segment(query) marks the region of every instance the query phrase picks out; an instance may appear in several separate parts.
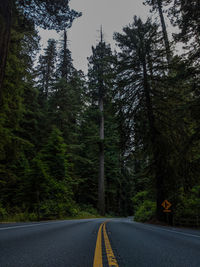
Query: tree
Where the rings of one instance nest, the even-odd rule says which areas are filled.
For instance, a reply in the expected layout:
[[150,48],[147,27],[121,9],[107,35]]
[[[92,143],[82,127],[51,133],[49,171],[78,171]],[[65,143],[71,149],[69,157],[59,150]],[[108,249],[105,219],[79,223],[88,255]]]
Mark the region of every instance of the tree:
[[[164,145],[162,133],[158,127],[155,109],[155,103],[153,100],[153,87],[152,72],[155,75],[162,75],[159,72],[159,66],[162,67],[162,50],[160,50],[160,38],[157,25],[151,23],[150,18],[143,24],[140,18],[134,17],[134,23],[122,29],[125,34],[115,33],[114,37],[122,51],[119,55],[119,86],[125,91],[120,94],[125,96],[125,105],[124,110],[127,121],[132,119],[127,116],[131,115],[134,119],[136,114],[145,111],[147,120],[148,130],[146,129],[147,133],[149,136],[147,145],[151,151],[148,157],[152,162],[154,169],[156,189],[157,209],[157,216],[160,220],[162,216],[161,204],[164,199],[166,193],[164,187],[165,177],[163,173],[164,163],[164,154],[161,153],[161,147]],[[126,104],[128,100],[130,104]]]
[[183,0],[177,0],[179,1],[174,1],[174,3],[172,7],[168,12],[172,22],[174,26],[178,26],[180,30],[179,34],[174,34],[175,40],[176,42],[180,42],[184,43],[184,48],[186,52],[187,50],[188,56],[189,61],[190,59],[190,63],[197,67],[196,69],[197,73],[199,69],[199,58],[200,48],[199,41],[200,35],[199,26],[200,28],[199,20],[200,12],[199,10],[200,4],[198,0],[189,1]]
[[1,93],[6,64],[6,60],[9,48],[10,40],[10,36],[12,21],[13,16],[18,15],[23,16],[29,20],[34,21],[35,25],[41,26],[45,28],[52,29],[61,30],[67,27],[70,27],[72,23],[75,18],[80,16],[82,14],[69,9],[69,1],[67,0],[52,1],[48,0],[33,0],[29,1],[23,0],[2,0],[0,6],[0,40],[0,55],[3,60],[0,63],[0,97]]
[[0,2],[0,59],[1,57],[0,66],[0,107],[2,104],[2,91],[1,89],[5,72],[6,65],[7,59],[8,49],[10,41],[11,20],[11,1],[4,0]]
[[68,49],[67,38],[67,33],[65,29],[64,31],[64,37],[61,43],[62,46],[60,51],[59,52],[59,56],[58,71],[59,77],[60,77],[66,80],[66,82],[69,82],[71,79],[75,70],[73,66],[71,55],[71,51]]
[[54,29],[58,31],[67,28],[71,27],[73,20],[81,15],[82,14],[75,11],[76,10],[71,10],[69,6],[69,0],[59,0],[55,2],[53,2],[50,0],[32,0],[27,2],[26,0],[19,0],[17,1],[13,1],[13,4],[15,4],[17,9],[21,11],[24,16],[32,20],[33,20],[36,25],[41,26],[47,29]]
[[75,133],[82,107],[82,99],[81,99],[83,88],[84,81],[78,76],[73,78],[73,82],[67,83],[65,79],[61,79],[57,81],[57,82],[54,86],[54,91],[51,96],[49,100],[49,113],[51,117],[51,123],[57,126],[63,133],[65,140],[68,145],[73,144],[73,133]]
[[199,19],[198,21],[199,15],[199,8],[200,4],[198,0],[189,1],[185,0],[177,0],[179,1],[174,1],[173,6],[169,11],[171,15],[171,21],[176,25],[178,25],[181,31],[178,35],[182,40],[183,41],[188,41],[192,38],[190,37],[195,37],[199,36]]
[[[38,37],[32,23],[21,17],[21,20],[16,20],[13,23],[10,48],[7,61],[4,83],[4,89],[2,92],[2,104],[0,108],[0,134],[1,138],[0,143],[0,169],[1,177],[0,182],[2,186],[1,190],[2,200],[7,207],[14,205],[19,205],[20,201],[20,188],[23,183],[26,171],[29,167],[29,160],[34,156],[33,149],[34,143],[31,134],[27,128],[30,121],[26,124],[26,119],[31,112],[31,106],[24,102],[28,99],[28,95],[32,95],[30,100],[34,107],[37,106],[37,93],[33,85],[33,76],[32,63],[34,59],[34,54],[38,47]],[[35,122],[30,127],[35,127],[37,123]],[[33,114],[32,118],[36,118]]]
[[54,126],[47,140],[46,139],[46,143],[37,155],[31,162],[30,166],[30,170],[28,171],[24,187],[23,186],[24,191],[23,196],[30,211],[36,211],[37,215],[41,218],[48,217],[59,217],[67,215],[71,215],[72,211],[74,207],[73,195],[71,183],[72,183],[71,178],[68,171],[68,166],[66,146],[63,139],[60,131]]
[[47,48],[45,49],[45,53],[44,55],[40,55],[39,59],[39,63],[37,71],[38,77],[38,83],[39,89],[43,97],[47,99],[47,98],[51,92],[52,93],[54,82],[55,84],[56,76],[56,69],[55,71],[57,53],[56,48],[56,41],[53,39],[49,39]]
[[[180,42],[183,46],[184,50],[184,54],[182,56],[183,61],[180,69],[178,72],[180,78],[180,75],[185,82],[185,84],[190,95],[187,99],[187,102],[185,103],[185,107],[188,111],[184,116],[185,120],[187,120],[190,125],[187,129],[187,141],[181,146],[185,151],[180,153],[184,155],[182,163],[182,170],[184,169],[182,175],[184,178],[184,192],[188,193],[188,192],[194,184],[198,182],[199,177],[197,173],[198,171],[198,161],[195,155],[199,153],[193,152],[190,151],[198,149],[199,145],[200,136],[199,135],[199,104],[200,100],[199,95],[199,87],[200,81],[199,77],[200,71],[200,63],[199,59],[200,49],[200,42],[199,44],[200,35],[199,26],[200,28],[199,17],[200,14],[199,11],[200,4],[198,0],[190,1],[179,0],[173,2],[173,6],[168,10],[168,13],[172,22],[174,26],[178,26],[180,31],[178,34],[174,34],[175,41]],[[191,177],[188,181],[187,177]],[[180,74],[180,70],[182,73]],[[191,131],[189,130],[194,129]]]
[[172,54],[171,52],[169,40],[167,31],[166,26],[166,25],[163,12],[163,4],[168,4],[172,1],[170,0],[146,0],[145,3],[151,6],[153,11],[156,10],[158,11],[160,19],[162,29],[164,42],[165,43],[166,55],[168,63],[168,66],[170,63]]
[[88,105],[92,102],[89,96],[85,96],[85,101],[87,104],[84,108],[83,111],[80,122],[80,132],[78,140],[80,145],[75,165],[77,170],[77,176],[81,178],[77,188],[76,193],[76,199],[80,206],[84,203],[87,205],[91,205],[96,208],[98,199],[98,174],[99,154],[99,148],[98,146],[99,136],[98,111],[96,105]]
[[98,103],[99,113],[99,168],[98,191],[98,208],[102,216],[105,212],[105,199],[104,176],[104,119],[104,105],[107,98],[109,99],[109,92],[111,88],[111,80],[110,74],[112,77],[113,73],[112,68],[114,63],[112,53],[109,45],[107,45],[103,40],[102,28],[101,31],[101,37],[100,41],[96,47],[92,47],[93,54],[89,59],[89,69],[88,73],[89,81],[89,86],[93,103],[96,104]]

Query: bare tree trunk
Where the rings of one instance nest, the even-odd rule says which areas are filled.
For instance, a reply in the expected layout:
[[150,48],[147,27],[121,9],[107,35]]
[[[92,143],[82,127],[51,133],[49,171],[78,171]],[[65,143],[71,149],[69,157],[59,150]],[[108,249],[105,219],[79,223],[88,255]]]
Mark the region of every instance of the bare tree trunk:
[[[103,74],[103,71],[101,63],[100,64],[98,67],[99,71],[99,81],[98,79],[99,85],[99,97],[98,101],[100,114],[100,130],[99,135],[100,139],[99,144],[99,170],[98,189],[98,208],[101,215],[105,215],[105,192],[104,173],[104,104],[103,100],[104,96]],[[103,42],[103,40],[102,25],[100,31],[101,45]],[[100,53],[101,58],[102,60],[104,55],[101,49],[101,55]]]
[[171,60],[171,53],[170,46],[169,42],[168,35],[167,31],[164,17],[162,8],[162,4],[161,0],[157,0],[158,9],[160,18],[161,24],[163,35],[165,45],[166,55],[168,63],[168,65],[170,64]]
[[36,191],[37,201],[37,219],[39,222],[40,218],[40,194],[38,190]]
[[68,79],[68,68],[69,70],[67,59],[67,33],[65,29],[64,31],[64,36],[63,51],[64,52],[63,55],[62,70],[61,69],[62,75],[61,73],[63,79],[64,78],[65,78],[67,83]]
[[99,171],[98,190],[98,206],[100,214],[103,215],[105,214],[105,198],[104,179],[104,117],[103,110],[104,112],[103,105],[103,97],[101,93],[100,92],[99,101],[100,119],[100,133],[99,152]]
[[4,75],[5,73],[6,63],[8,51],[10,39],[11,23],[12,18],[11,14],[12,14],[11,4],[11,0],[0,0],[0,106],[2,103],[2,90]]

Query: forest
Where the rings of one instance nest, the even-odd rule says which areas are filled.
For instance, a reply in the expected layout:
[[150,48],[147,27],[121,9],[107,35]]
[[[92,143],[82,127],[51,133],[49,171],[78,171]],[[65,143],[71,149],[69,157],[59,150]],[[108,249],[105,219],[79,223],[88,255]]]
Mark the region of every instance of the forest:
[[[189,217],[195,224],[200,215],[200,26],[200,2],[196,0],[145,0],[144,4],[150,7],[149,17],[145,22],[133,14],[133,18],[129,25],[124,25],[122,33],[114,32],[113,37],[118,48],[114,52],[105,40],[101,29],[97,45],[91,47],[91,55],[88,59],[88,74],[74,68],[71,52],[68,46],[68,30],[75,19],[81,16],[79,12],[69,8],[68,0],[53,1],[49,0],[1,0],[0,5],[0,220],[34,220],[55,219],[80,216],[127,216],[134,215],[135,220],[144,222],[154,220],[172,222],[178,224]],[[40,50],[40,37],[36,27],[55,30],[62,33],[60,41],[50,38],[43,54]],[[166,17],[177,30],[173,37],[169,39]],[[170,215],[164,214],[162,204],[165,199],[172,203]],[[175,52],[177,45],[181,46],[179,53]]]

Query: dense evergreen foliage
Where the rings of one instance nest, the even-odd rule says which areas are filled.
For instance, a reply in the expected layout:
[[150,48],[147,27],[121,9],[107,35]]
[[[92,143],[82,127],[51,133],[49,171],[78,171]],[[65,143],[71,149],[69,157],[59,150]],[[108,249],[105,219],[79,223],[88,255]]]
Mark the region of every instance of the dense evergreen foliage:
[[[199,1],[146,0],[144,4],[151,5],[151,12],[158,12],[160,24],[149,18],[144,22],[135,15],[131,23],[123,28],[123,33],[114,33],[114,39],[118,47],[118,52],[113,52],[109,44],[105,42],[101,31],[100,41],[92,48],[91,55],[88,59],[88,76],[75,69],[67,40],[67,29],[80,14],[69,9],[68,1],[28,1],[10,1],[0,7],[0,24],[4,27],[4,31],[0,30],[0,89],[0,219],[13,218],[17,220],[31,220],[75,216],[84,212],[88,215],[107,214],[123,216],[135,214],[135,219],[141,221],[155,219],[173,221],[179,223],[188,216],[195,221],[200,214],[200,118],[200,105],[199,22]],[[35,65],[36,56],[39,51],[39,37],[35,29],[36,25],[64,31],[60,41],[49,39],[47,46]],[[167,13],[173,25],[179,27],[179,33],[174,34],[172,41],[168,36],[164,13]],[[162,202],[166,199],[172,203],[171,213],[167,215],[163,212]],[[175,45],[181,43],[183,47],[183,53],[176,56],[172,49]],[[10,17],[12,12],[12,23]]]

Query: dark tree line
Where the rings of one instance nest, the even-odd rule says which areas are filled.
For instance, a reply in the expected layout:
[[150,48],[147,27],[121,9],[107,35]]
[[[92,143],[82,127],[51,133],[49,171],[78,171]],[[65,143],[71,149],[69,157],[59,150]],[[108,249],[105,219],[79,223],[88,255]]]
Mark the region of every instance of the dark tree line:
[[[160,17],[160,24],[149,18],[144,22],[135,15],[131,24],[123,28],[123,33],[114,33],[114,39],[120,51],[114,53],[104,39],[102,31],[98,43],[92,48],[91,55],[88,59],[88,76],[74,67],[66,31],[81,13],[69,9],[68,1],[9,1],[0,2],[0,84],[1,96],[0,119],[0,216],[4,219],[12,217],[22,220],[48,218],[62,218],[66,216],[108,214],[125,216],[135,214],[135,219],[143,221],[154,219],[167,220],[161,204],[166,199],[172,203],[171,219],[178,222],[187,217],[194,218],[200,214],[199,200],[200,196],[199,111],[199,18],[199,1],[148,0],[144,2]],[[40,55],[36,67],[34,63],[39,49],[39,37],[35,29],[35,25],[63,32],[60,42],[49,38],[47,46]],[[179,27],[179,33],[173,34],[173,39],[169,37],[165,20],[166,12],[173,25]],[[177,56],[172,48],[180,42],[183,47],[183,53]]]

